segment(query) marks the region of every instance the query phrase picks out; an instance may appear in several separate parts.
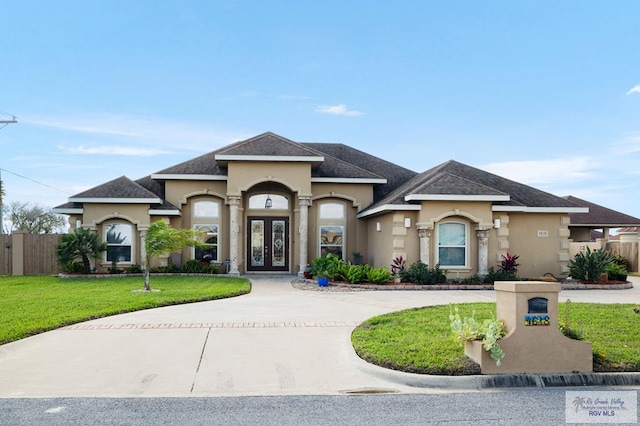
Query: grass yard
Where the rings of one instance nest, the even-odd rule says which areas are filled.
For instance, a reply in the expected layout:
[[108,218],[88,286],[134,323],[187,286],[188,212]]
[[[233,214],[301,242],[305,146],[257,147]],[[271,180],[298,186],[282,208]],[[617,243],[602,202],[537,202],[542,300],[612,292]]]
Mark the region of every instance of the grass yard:
[[[480,367],[464,355],[464,349],[453,340],[449,319],[449,305],[420,308],[396,312],[371,318],[356,328],[352,334],[352,343],[357,354],[370,363],[397,370],[424,374],[445,375],[467,375],[480,373]],[[625,304],[599,304],[571,303],[569,325],[582,335],[583,339],[592,343],[594,352],[604,356],[594,357],[594,371],[640,371],[640,314],[633,312],[639,305]],[[475,312],[475,319],[495,318],[495,303],[458,304],[460,316],[464,318]],[[561,303],[559,307],[559,320],[566,320],[567,304]]]
[[240,278],[201,276],[152,276],[150,282],[153,292],[133,292],[143,288],[143,277],[120,277],[77,279],[63,279],[51,276],[0,276],[0,345],[35,334],[87,320],[111,315],[164,306],[238,296],[250,292],[250,281]]

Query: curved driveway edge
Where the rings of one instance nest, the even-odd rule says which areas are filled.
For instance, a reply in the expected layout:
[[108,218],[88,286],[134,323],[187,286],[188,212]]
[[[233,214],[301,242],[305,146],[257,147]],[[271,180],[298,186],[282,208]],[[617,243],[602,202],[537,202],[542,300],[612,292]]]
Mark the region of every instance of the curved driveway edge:
[[[251,276],[252,290],[250,294],[232,298],[146,310],[99,319],[52,331],[0,346],[0,398],[33,397],[245,396],[252,395],[318,395],[369,392],[435,393],[465,389],[472,391],[489,388],[490,377],[448,378],[421,376],[387,370],[381,372],[356,356],[349,338],[354,327],[368,318],[388,312],[424,306],[454,303],[495,301],[495,293],[489,290],[429,291],[394,291],[322,292],[297,290],[292,287],[293,276]],[[634,277],[634,289],[623,290],[561,291],[560,301],[611,303],[640,303],[639,278]]]

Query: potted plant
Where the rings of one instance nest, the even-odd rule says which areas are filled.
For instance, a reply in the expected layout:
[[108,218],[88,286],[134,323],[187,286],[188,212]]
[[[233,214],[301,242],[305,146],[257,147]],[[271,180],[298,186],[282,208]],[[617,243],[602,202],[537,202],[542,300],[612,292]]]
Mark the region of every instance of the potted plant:
[[324,287],[328,286],[329,280],[329,276],[328,271],[324,270],[320,272],[319,272],[317,276],[318,285],[322,287]]
[[307,265],[304,270],[303,273],[305,279],[312,279],[313,275],[312,274],[312,269],[310,265]]
[[319,257],[313,260],[312,275],[316,277],[320,286],[327,286],[329,280],[332,276],[333,271],[340,261],[336,256],[328,252],[324,257]]
[[391,266],[391,272],[394,277],[394,283],[400,283],[402,279],[402,275],[405,270],[406,261],[402,256],[398,256],[393,259]]

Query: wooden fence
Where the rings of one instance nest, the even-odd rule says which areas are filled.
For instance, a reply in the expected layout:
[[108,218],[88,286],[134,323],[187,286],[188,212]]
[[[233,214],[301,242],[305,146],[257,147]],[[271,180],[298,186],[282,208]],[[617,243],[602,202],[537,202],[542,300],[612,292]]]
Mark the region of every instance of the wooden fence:
[[62,271],[57,262],[56,250],[55,250],[61,236],[60,234],[29,234],[21,232],[15,232],[12,234],[0,234],[0,275],[46,275],[58,273]]

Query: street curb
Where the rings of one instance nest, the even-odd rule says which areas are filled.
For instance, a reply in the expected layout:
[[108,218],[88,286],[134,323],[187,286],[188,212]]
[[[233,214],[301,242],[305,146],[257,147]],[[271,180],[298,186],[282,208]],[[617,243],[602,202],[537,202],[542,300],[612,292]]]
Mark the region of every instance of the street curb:
[[621,386],[640,386],[640,373],[636,372],[626,373],[584,373],[526,374],[482,375],[458,376],[448,376],[417,374],[388,369],[371,364],[361,359],[359,367],[362,371],[385,380],[413,387],[458,390],[483,390],[509,388],[547,388],[604,386],[608,387]]

